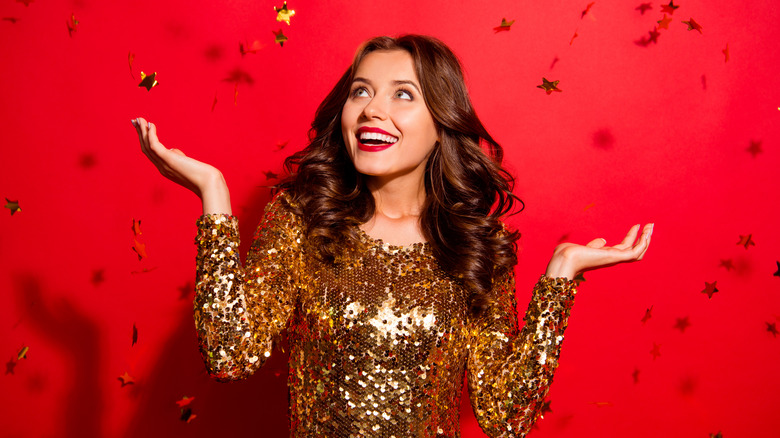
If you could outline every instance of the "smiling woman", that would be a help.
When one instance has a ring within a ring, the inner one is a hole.
[[[398,38],[381,37],[365,42],[342,77],[317,110],[308,146],[285,161],[291,174],[267,209],[243,268],[238,252],[238,222],[232,215],[227,187],[219,170],[159,144],[154,125],[141,119],[134,121],[145,153],[164,175],[200,195],[205,213],[198,221],[198,278],[194,310],[201,351],[210,375],[221,381],[241,379],[255,372],[271,354],[274,340],[287,327],[290,345],[290,423],[292,436],[460,437],[459,408],[464,373],[468,374],[469,396],[479,425],[490,436],[524,436],[536,421],[556,369],[564,332],[576,292],[573,277],[580,271],[641,259],[649,244],[652,227],[633,226],[622,243],[609,248],[601,238],[584,245],[564,243],[557,247],[545,273],[536,284],[522,330],[518,328],[514,284],[516,234],[501,222],[518,200],[511,192],[513,179],[501,166],[502,150],[478,119],[466,91],[459,62],[447,46],[431,37],[409,35]]]

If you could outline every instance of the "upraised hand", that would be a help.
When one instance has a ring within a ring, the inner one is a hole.
[[[203,200],[204,214],[213,213],[231,213],[229,194],[223,175],[219,170],[209,164],[198,161],[187,156],[180,150],[166,148],[158,139],[156,125],[140,117],[131,121],[137,131],[142,151],[157,168],[161,174],[170,180],[190,190]]]
[[[579,273],[591,270],[614,265],[619,263],[634,262],[642,259],[649,246],[654,224],[646,224],[639,235],[640,225],[636,225],[631,228],[621,243],[613,246],[606,246],[606,240],[602,238],[596,239],[585,245],[581,245],[570,243],[562,243],[557,246],[547,268],[546,276],[551,277],[564,277],[572,279]]]

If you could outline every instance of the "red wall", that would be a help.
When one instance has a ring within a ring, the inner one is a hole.
[[[201,208],[195,196],[163,179],[141,153],[130,119],[142,115],[157,124],[162,142],[219,167],[228,179],[246,247],[268,197],[266,171],[279,172],[282,158],[303,146],[314,109],[345,68],[359,42],[378,34],[427,33],[443,39],[463,58],[475,107],[495,138],[503,144],[527,210],[509,220],[522,231],[517,297],[523,307],[555,244],[564,237],[581,244],[601,235],[614,244],[633,223],[656,222],[652,245],[643,262],[586,274],[570,323],[558,373],[550,393],[551,407],[533,437],[706,437],[721,430],[724,437],[775,437],[780,424],[778,415],[780,342],[768,329],[780,325],[778,202],[780,152],[779,15],[775,0],[741,2],[682,0],[655,44],[639,45],[663,16],[658,2],[641,15],[638,1],[597,0],[583,17],[588,1],[490,2],[434,1],[365,2],[291,1],[292,24],[276,23],[272,1],[31,1],[28,6],[9,0],[0,4],[0,197],[19,201],[22,211],[0,210],[0,359],[6,366],[0,377],[1,435],[13,437],[57,437],[211,436],[215,433],[272,436],[286,435],[285,358],[279,354],[249,381],[225,385],[208,380],[198,353],[191,314],[195,221]],[[132,218],[140,220],[148,257],[139,262],[133,247]],[[149,91],[138,87],[140,72],[157,72],[160,85]],[[190,406],[197,417],[185,424],[175,401],[195,396]],[[464,403],[463,437],[482,436]],[[549,95],[537,87],[543,79],[558,80],[562,92]],[[239,43],[261,42],[260,51],[241,57]],[[275,43],[272,32],[282,29],[289,39],[282,48]],[[494,33],[502,18],[516,20],[509,31]],[[738,247],[740,235],[751,234],[756,246]],[[253,79],[237,84],[226,80],[238,71]],[[716,280],[719,291],[709,299],[701,290]],[[70,37],[66,26],[72,13],[80,23]],[[122,387],[118,377],[127,371],[136,383]],[[686,30],[690,17],[702,25],[702,32]],[[691,322],[685,331],[673,328],[681,317]],[[15,360],[22,347],[30,347],[26,359]],[[133,325],[138,329],[138,342],[131,346]],[[747,150],[754,141],[761,149],[754,155]],[[660,357],[650,355],[654,344],[660,345]]]

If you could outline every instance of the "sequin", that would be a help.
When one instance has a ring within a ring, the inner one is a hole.
[[[329,265],[316,259],[304,242],[301,220],[285,207],[280,194],[268,205],[243,268],[240,261],[237,218],[226,215],[203,215],[198,221],[197,281],[194,314],[201,352],[210,375],[221,381],[241,379],[255,372],[271,354],[274,341],[286,327],[290,344],[289,377],[291,437],[460,437],[459,408],[464,374],[467,370],[470,400],[481,428],[491,437],[524,437],[538,417],[558,362],[563,335],[576,292],[573,281],[541,277],[534,290],[522,330],[518,330],[513,273],[495,281],[495,303],[479,319],[468,314],[464,288],[439,267],[428,245],[421,243],[403,247],[386,244],[359,231],[360,250]]]

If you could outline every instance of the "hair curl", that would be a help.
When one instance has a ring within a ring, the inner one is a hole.
[[[359,47],[352,63],[317,109],[309,134],[309,146],[285,159],[285,167],[291,176],[278,187],[289,192],[296,204],[294,208],[304,221],[308,242],[324,260],[331,262],[348,247],[354,248],[358,238],[358,225],[370,220],[375,210],[374,198],[366,185],[364,175],[357,172],[347,152],[341,130],[341,112],[349,94],[355,72],[363,58],[373,51],[404,50],[411,55],[425,102],[432,116],[440,137],[427,162],[425,174],[426,198],[420,218],[421,230],[441,267],[465,286],[468,292],[468,304],[473,314],[478,314],[493,300],[490,293],[494,280],[512,270],[517,263],[516,244],[520,233],[505,229],[500,218],[513,210],[515,203],[524,204],[512,192],[515,179],[502,167],[503,149],[489,134],[477,116],[467,92],[460,63],[451,50],[442,42],[432,37],[417,35],[406,35],[396,38],[384,36],[371,39]]]

